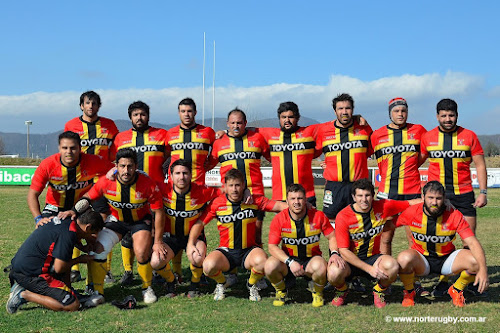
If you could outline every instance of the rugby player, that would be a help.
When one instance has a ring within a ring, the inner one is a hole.
[[[105,262],[107,255],[114,245],[118,243],[124,235],[130,232],[132,237],[134,250],[138,263],[138,272],[142,281],[142,292],[145,304],[156,302],[157,298],[151,286],[152,282],[152,269],[150,263],[151,257],[152,227],[153,219],[150,212],[154,213],[154,242],[152,250],[162,261],[167,254],[167,245],[162,241],[165,219],[165,213],[163,209],[161,195],[157,183],[145,174],[137,172],[138,160],[135,151],[131,149],[120,149],[116,155],[117,170],[116,179],[112,180],[102,177],[83,198],[95,200],[103,196],[105,197],[112,212],[105,224],[105,228],[100,232],[97,238],[94,260],[89,264],[89,273],[92,278],[93,288],[99,295],[103,295],[103,284],[106,273],[106,267]],[[156,271],[167,280],[170,274],[164,269]],[[103,296],[101,302],[105,302]]]
[[[33,302],[55,311],[77,311],[80,307],[80,303],[75,293],[71,287],[70,276],[70,267],[76,263],[88,263],[93,257],[88,255],[82,255],[77,258],[72,259],[73,248],[79,244],[82,238],[89,238],[100,231],[104,225],[101,215],[89,209],[73,221],[69,219],[61,220],[56,217],[49,222],[36,229],[32,233],[21,246],[12,261],[12,266],[9,276],[11,284],[11,291],[6,306],[7,312],[11,314],[16,312],[23,303]]]
[[[224,177],[224,183],[225,193],[214,199],[208,208],[206,216],[194,224],[189,235],[187,254],[191,255],[196,253],[196,243],[205,225],[209,223],[213,218],[217,218],[220,237],[219,247],[208,255],[203,262],[203,270],[205,275],[215,280],[217,284],[214,293],[214,300],[218,301],[225,298],[225,288],[226,279],[223,273],[230,271],[237,267],[241,267],[251,271],[247,284],[250,301],[260,301],[259,288],[255,285],[264,275],[264,267],[267,257],[263,249],[259,247],[256,238],[256,226],[258,211],[268,211],[279,212],[287,207],[286,203],[278,201],[272,201],[263,196],[253,194],[253,204],[244,204],[243,199],[245,188],[245,176],[237,169],[226,170]]]
[[[474,132],[457,125],[458,113],[458,105],[453,99],[442,99],[436,106],[438,126],[425,134],[422,139],[421,146],[421,159],[429,158],[428,181],[436,180],[445,186],[446,197],[464,216],[472,231],[476,233],[476,208],[484,207],[487,203],[487,173],[483,150],[477,136]],[[443,275],[433,291],[433,296],[438,297],[445,295],[448,288],[448,278]],[[475,165],[480,192],[479,196],[475,199],[472,184],[470,165],[473,161]],[[473,288],[467,289],[477,296],[482,295]]]
[[[343,209],[337,216],[335,230],[335,234],[340,255],[349,264],[343,269],[336,265],[330,265],[328,275],[335,278],[330,278],[330,283],[338,289],[331,305],[338,306],[344,305],[348,292],[345,281],[350,279],[354,276],[363,276],[377,281],[373,289],[374,304],[378,309],[386,306],[384,291],[396,280],[399,269],[397,261],[389,255],[381,254],[380,249],[380,239],[388,217],[398,214],[412,204],[417,204],[423,200],[415,199],[407,201],[383,200],[374,201],[374,185],[367,179],[361,179],[354,182],[351,191],[354,203]]]
[[[450,206],[446,206],[444,202],[446,195],[443,185],[436,181],[430,181],[424,186],[423,191],[424,202],[406,209],[398,218],[397,226],[404,226],[411,231],[413,244],[411,248],[399,253],[397,260],[401,268],[399,274],[405,288],[402,306],[414,306],[415,292],[413,282],[414,275],[428,275],[430,272],[445,275],[461,274],[454,284],[448,288],[448,292],[454,305],[462,308],[465,304],[463,290],[472,282],[477,286],[477,290],[481,293],[487,289],[489,284],[485,254],[472,229],[460,211]],[[456,250],[453,241],[458,233],[468,248]]]
[[[76,133],[80,136],[81,142],[82,152],[93,155],[97,155],[111,162],[109,149],[115,137],[119,132],[114,122],[110,119],[98,115],[101,105],[101,100],[99,95],[93,91],[86,91],[80,95],[80,108],[82,112],[82,116],[71,119],[65,124],[64,131],[71,131]],[[105,220],[110,211],[104,198],[98,202],[94,202],[92,206],[94,210],[100,212]],[[72,268],[71,275],[72,282],[82,281],[78,264]],[[110,269],[112,253],[110,252],[108,259],[108,276],[105,277],[107,282],[114,282]],[[77,247],[72,255],[75,258],[81,255]]]
[[[136,101],[129,105],[128,110],[128,114],[132,124],[132,128],[117,135],[111,148],[111,154],[113,161],[117,151],[124,148],[132,148],[137,154],[138,161],[137,165],[138,169],[143,171],[158,183],[163,183],[165,179],[165,175],[163,169],[163,165],[169,155],[166,130],[149,126],[150,107],[142,101]],[[125,271],[120,281],[121,285],[130,285],[133,281],[133,270],[134,254],[132,240],[130,235],[124,235],[121,244],[122,256],[123,264]]]
[[[287,201],[288,208],[276,215],[271,222],[269,236],[269,252],[272,256],[267,259],[265,266],[266,276],[276,290],[276,298],[273,302],[273,306],[281,306],[285,304],[287,293],[284,277],[292,273],[295,277],[306,276],[313,280],[309,283],[313,298],[312,307],[324,306],[323,290],[327,280],[327,262],[323,259],[319,244],[321,232],[329,241],[329,247],[331,255],[330,263],[345,268],[345,263],[338,253],[334,230],[326,216],[314,208],[307,208],[307,197],[305,188],[299,184],[291,184],[287,190]],[[282,242],[282,248],[277,247]]]
[[[191,181],[191,167],[192,163],[183,159],[178,159],[170,165],[170,176],[168,184],[160,184],[160,190],[162,194],[164,208],[166,215],[165,232],[163,236],[163,240],[167,245],[167,254],[165,260],[159,260],[154,255],[152,259],[152,268],[161,270],[167,265],[167,270],[171,270],[168,266],[169,261],[188,247],[188,241],[189,233],[193,225],[202,215],[208,202],[220,195],[220,191],[216,188],[198,184]],[[200,280],[203,272],[202,264],[206,254],[206,240],[203,232],[195,242],[194,247],[187,251],[188,258],[190,262],[190,267],[192,275],[190,288],[187,297],[192,298],[199,296],[199,290]],[[173,282],[174,277],[170,276],[167,282]],[[175,294],[175,290],[170,290],[170,292]]]

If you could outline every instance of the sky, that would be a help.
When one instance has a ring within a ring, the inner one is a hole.
[[[127,107],[133,101],[142,100],[151,106],[151,121],[167,124],[178,123],[177,103],[185,97],[194,97],[198,109],[197,122],[210,125],[213,103],[215,117],[225,117],[230,110],[237,106],[247,112],[249,119],[275,118],[279,103],[292,100],[298,104],[302,115],[324,122],[333,119],[332,98],[345,91],[355,99],[355,113],[363,115],[375,129],[388,123],[388,101],[395,96],[405,97],[409,105],[409,122],[422,124],[429,130],[437,125],[435,106],[441,98],[453,98],[459,105],[459,124],[480,134],[500,134],[500,49],[497,14],[500,10],[500,2],[494,1],[323,1],[143,1],[18,1],[2,3],[0,66],[0,132],[26,132],[25,120],[32,120],[30,133],[46,133],[62,130],[66,121],[80,115],[79,96],[83,91],[94,90],[102,97],[101,116],[117,119],[127,119]],[[203,108],[203,33],[206,37],[205,102]],[[215,101],[212,100],[214,41],[215,45]]]

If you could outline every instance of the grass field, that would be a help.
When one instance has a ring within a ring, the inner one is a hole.
[[[182,295],[172,299],[160,298],[157,303],[147,306],[140,302],[138,309],[131,311],[121,311],[109,304],[112,299],[120,299],[132,293],[138,300],[142,300],[139,279],[131,288],[121,288],[118,283],[105,286],[106,304],[97,308],[73,313],[55,313],[30,303],[13,315],[8,315],[4,310],[0,310],[0,332],[64,332],[70,330],[74,332],[121,332],[212,331],[230,332],[271,331],[340,331],[344,332],[415,331],[441,331],[474,332],[499,331],[500,289],[500,244],[496,235],[500,210],[500,190],[489,189],[489,206],[479,210],[478,235],[487,255],[490,280],[489,298],[477,298],[466,296],[468,304],[462,309],[453,308],[448,298],[432,302],[423,298],[418,298],[416,307],[410,309],[401,307],[402,285],[398,280],[393,286],[393,294],[388,297],[389,305],[383,309],[374,309],[372,296],[350,293],[347,306],[335,309],[329,304],[317,309],[311,307],[311,294],[305,290],[306,284],[302,279],[298,279],[298,286],[289,293],[293,300],[284,307],[276,308],[272,305],[272,287],[262,292],[263,300],[259,303],[250,302],[244,284],[248,274],[240,272],[238,285],[228,292],[226,300],[219,302],[212,301],[213,285],[204,290],[205,295],[193,301]],[[33,230],[34,225],[25,200],[28,187],[10,187],[2,186],[0,192],[0,268],[7,266],[20,245]],[[398,316],[417,317],[413,320],[431,320],[422,317],[454,317],[469,317],[484,318],[481,323],[395,323]],[[212,222],[206,227],[209,251],[217,246],[218,238],[216,223]],[[407,247],[403,230],[397,230],[392,251],[396,254]],[[9,286],[7,275],[3,274],[0,284],[0,302],[3,307],[8,298]],[[119,278],[122,273],[120,249],[115,246],[112,273]],[[437,276],[422,280],[425,287],[430,288],[437,280]],[[189,280],[189,270],[186,257],[183,262],[185,280]],[[180,294],[187,292],[187,284],[177,288]],[[330,292],[325,292],[325,299],[328,303],[334,295]],[[84,282],[75,284],[76,289],[83,290]],[[154,286],[158,296],[162,294],[161,286]],[[268,213],[266,219],[266,227],[273,215]],[[326,253],[326,243],[323,239],[322,248]],[[322,197],[318,188],[318,204]],[[266,230],[263,239],[267,240]],[[86,271],[81,269],[85,277]]]

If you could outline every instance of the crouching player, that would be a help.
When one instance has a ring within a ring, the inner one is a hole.
[[[217,223],[220,235],[220,244],[218,248],[207,256],[203,262],[203,271],[205,275],[215,280],[217,284],[214,293],[214,301],[225,299],[225,287],[226,279],[223,273],[240,266],[252,272],[247,283],[251,301],[260,301],[259,288],[255,285],[264,275],[264,267],[267,257],[263,249],[258,246],[256,240],[256,223],[259,211],[268,211],[279,212],[287,207],[286,203],[273,201],[261,196],[254,195],[252,204],[243,203],[244,192],[246,188],[244,175],[236,169],[231,169],[225,175],[225,193],[216,198],[209,207],[205,218],[201,221],[197,221],[190,232],[187,251],[188,256],[198,253],[195,244],[203,229],[204,225],[209,223],[213,218],[217,218]]]
[[[338,254],[334,230],[325,214],[313,208],[307,208],[306,192],[303,186],[299,184],[291,184],[287,190],[287,200],[288,208],[276,215],[271,222],[269,237],[269,252],[272,256],[266,261],[265,268],[266,276],[272,284],[276,290],[276,298],[273,302],[273,306],[281,306],[285,304],[287,293],[284,277],[292,273],[295,277],[306,276],[312,279],[308,285],[313,297],[312,307],[324,306],[323,291],[326,282],[327,262],[323,259],[319,244],[321,232],[329,241],[330,252]],[[345,261],[337,255],[333,255],[329,260],[345,269]],[[282,248],[277,247],[282,242]]]
[[[165,231],[163,239],[167,246],[167,254],[165,260],[160,260],[156,254],[152,256],[151,264],[154,269],[162,270],[166,268],[169,273],[169,279],[167,279],[167,296],[175,296],[175,291],[174,276],[170,271],[169,261],[185,249],[187,250],[189,233],[193,225],[202,215],[207,203],[220,194],[220,190],[216,188],[203,185],[192,182],[191,162],[183,159],[178,159],[170,165],[170,177],[169,182],[160,184],[160,191],[162,192],[164,208],[167,216],[165,226]],[[196,241],[191,251],[186,251],[190,263],[191,275],[191,284],[187,296],[193,298],[199,296],[199,289],[200,281],[203,271],[202,266],[206,253],[206,239],[203,231]]]
[[[94,260],[89,264],[89,274],[92,279],[92,288],[101,295],[103,294],[103,285],[106,272],[106,256],[129,230],[132,235],[134,251],[138,262],[138,272],[142,281],[142,292],[145,304],[156,302],[157,298],[151,286],[152,282],[152,268],[150,264],[152,235],[152,220],[151,211],[155,216],[154,220],[155,226],[154,242],[152,249],[163,260],[167,254],[167,245],[162,241],[165,219],[165,213],[163,209],[161,194],[156,182],[143,173],[137,172],[137,154],[131,149],[120,149],[116,155],[117,173],[115,180],[110,180],[103,177],[83,197],[91,200],[95,200],[103,196],[105,197],[111,210],[111,214],[106,223],[104,228],[97,236]],[[164,270],[158,270],[159,274],[167,279],[169,273]],[[103,296],[100,303],[104,302]]]
[[[67,219],[61,220],[56,217],[49,222],[37,228],[22,245],[13,259],[9,277],[12,285],[10,296],[6,305],[7,312],[11,314],[16,312],[23,303],[33,302],[55,311],[75,311],[79,309],[80,303],[71,287],[70,278],[70,267],[77,263],[85,263],[91,260],[92,256],[84,255],[72,259],[73,248],[77,245],[81,246],[80,239],[88,238],[102,230],[104,224],[100,214],[91,210],[87,210],[74,221]]]
[[[406,307],[414,306],[415,291],[413,282],[415,275],[424,276],[433,273],[444,275],[460,275],[454,284],[448,288],[448,292],[454,305],[458,307],[463,307],[465,303],[463,291],[472,281],[480,293],[487,289],[489,284],[485,255],[482,247],[462,214],[457,210],[445,204],[445,191],[443,185],[436,181],[431,181],[424,186],[423,191],[424,202],[418,205],[409,208],[402,213],[398,219],[397,226],[406,226],[411,232],[413,244],[410,249],[404,251],[399,254],[397,260],[401,267],[399,275],[404,285],[404,297],[402,305]],[[453,242],[458,233],[469,249],[462,249],[456,250]]]
[[[421,203],[421,199],[415,199],[407,201],[385,200],[374,201],[374,187],[368,179],[361,179],[354,182],[352,186],[352,195],[354,203],[342,210],[337,216],[335,230],[335,234],[341,256],[348,264],[344,270],[336,265],[329,265],[328,271],[329,281],[337,289],[336,294],[332,301],[332,305],[339,306],[345,303],[348,291],[345,281],[357,276],[363,276],[377,281],[373,289],[374,304],[378,309],[386,306],[384,291],[396,280],[399,269],[397,261],[392,256],[380,254],[380,241],[388,217],[398,214],[407,208],[411,204]]]

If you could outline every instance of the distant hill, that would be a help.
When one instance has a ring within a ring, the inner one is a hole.
[[[45,134],[30,134],[30,156],[37,158],[44,158],[57,152],[57,137],[61,132],[58,131]],[[0,139],[2,140],[5,154],[10,154],[14,155],[18,154],[22,157],[26,157],[27,149],[27,139],[26,134],[18,133],[6,133],[0,132]],[[271,118],[248,122],[248,126],[257,127],[278,127],[278,118]],[[130,120],[125,120],[121,119],[114,121],[120,131],[124,131],[131,128],[131,124]],[[227,127],[225,118],[214,118],[214,130],[223,130]],[[301,126],[306,126],[318,123],[316,120],[305,117],[301,117],[300,122]],[[168,129],[179,125],[176,123],[166,125],[161,123],[151,122],[150,126]],[[206,120],[205,125],[211,127],[211,120]]]

